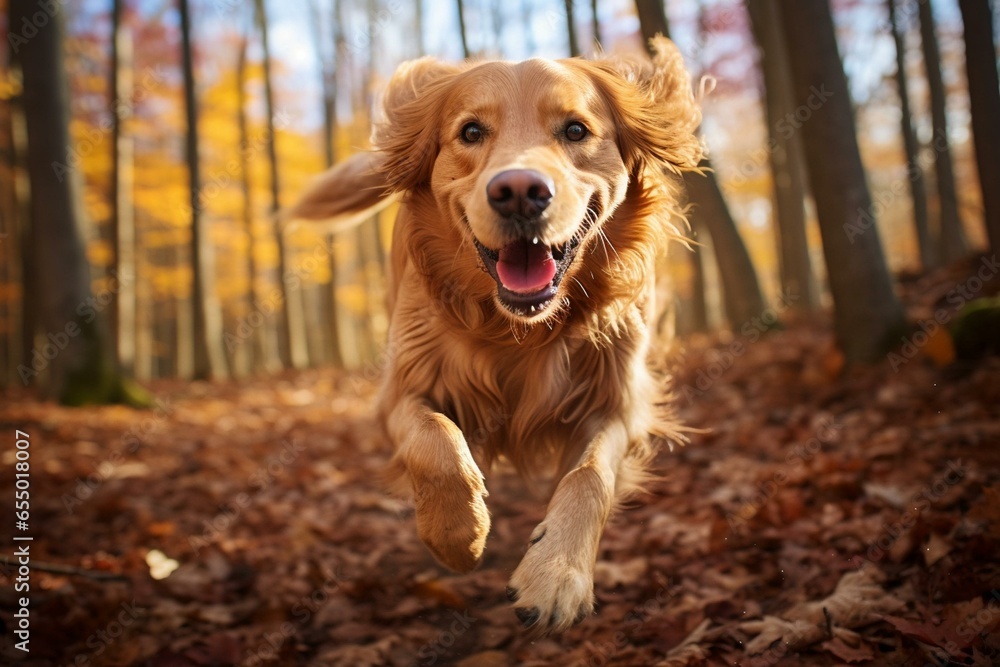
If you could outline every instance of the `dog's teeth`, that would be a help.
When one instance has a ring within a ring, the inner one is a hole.
[[[536,245],[539,243],[539,240],[537,236],[534,236],[532,242],[535,246]]]
[[[530,308],[531,312],[535,312],[536,310],[535,306],[531,306]]]

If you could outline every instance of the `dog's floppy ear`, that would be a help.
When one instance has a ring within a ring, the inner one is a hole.
[[[384,94],[384,119],[377,125],[374,135],[374,145],[385,157],[381,167],[390,188],[395,191],[406,191],[428,182],[439,147],[439,133],[441,109],[448,82],[453,75],[461,71],[462,66],[443,63],[430,56],[402,64],[393,75]]]
[[[653,53],[651,60],[613,59],[601,60],[594,63],[605,76],[598,77],[598,84],[603,90],[615,116],[620,150],[629,171],[653,162],[677,171],[696,168],[702,156],[702,146],[696,135],[701,116],[681,54],[673,42],[661,35],[650,40]]]
[[[323,220],[340,227],[345,227],[370,215],[379,208],[389,205],[392,201],[382,169],[384,159],[381,154],[366,151],[354,154],[346,160],[337,164],[313,180],[295,204],[282,213],[282,218],[287,222],[297,219]]]

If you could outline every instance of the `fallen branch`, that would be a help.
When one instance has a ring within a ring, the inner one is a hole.
[[[73,576],[79,576],[101,581],[127,581],[130,579],[126,575],[84,569],[72,566],[54,563],[49,563],[32,560],[29,566],[30,570]],[[5,569],[8,567],[17,568],[20,564],[15,560],[7,556],[0,556],[0,561]]]

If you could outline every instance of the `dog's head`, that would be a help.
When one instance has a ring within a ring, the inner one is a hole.
[[[426,58],[403,65],[390,82],[385,101],[386,118],[376,131],[376,145],[384,154],[384,171],[390,188],[403,193],[421,190],[432,195],[441,214],[453,225],[496,283],[495,297],[501,311],[517,321],[532,323],[550,317],[565,294],[563,283],[577,270],[578,258],[611,219],[634,181],[696,166],[702,152],[694,133],[700,118],[682,60],[673,44],[662,38],[655,41],[656,54],[652,61],[594,60],[530,60],[519,63],[493,62],[450,65]]]

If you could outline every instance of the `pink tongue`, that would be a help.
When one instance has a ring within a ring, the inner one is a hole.
[[[512,292],[526,294],[537,292],[550,284],[556,273],[556,266],[549,247],[541,243],[534,244],[527,240],[517,240],[500,249],[499,258],[496,266],[497,274],[503,286]]]

